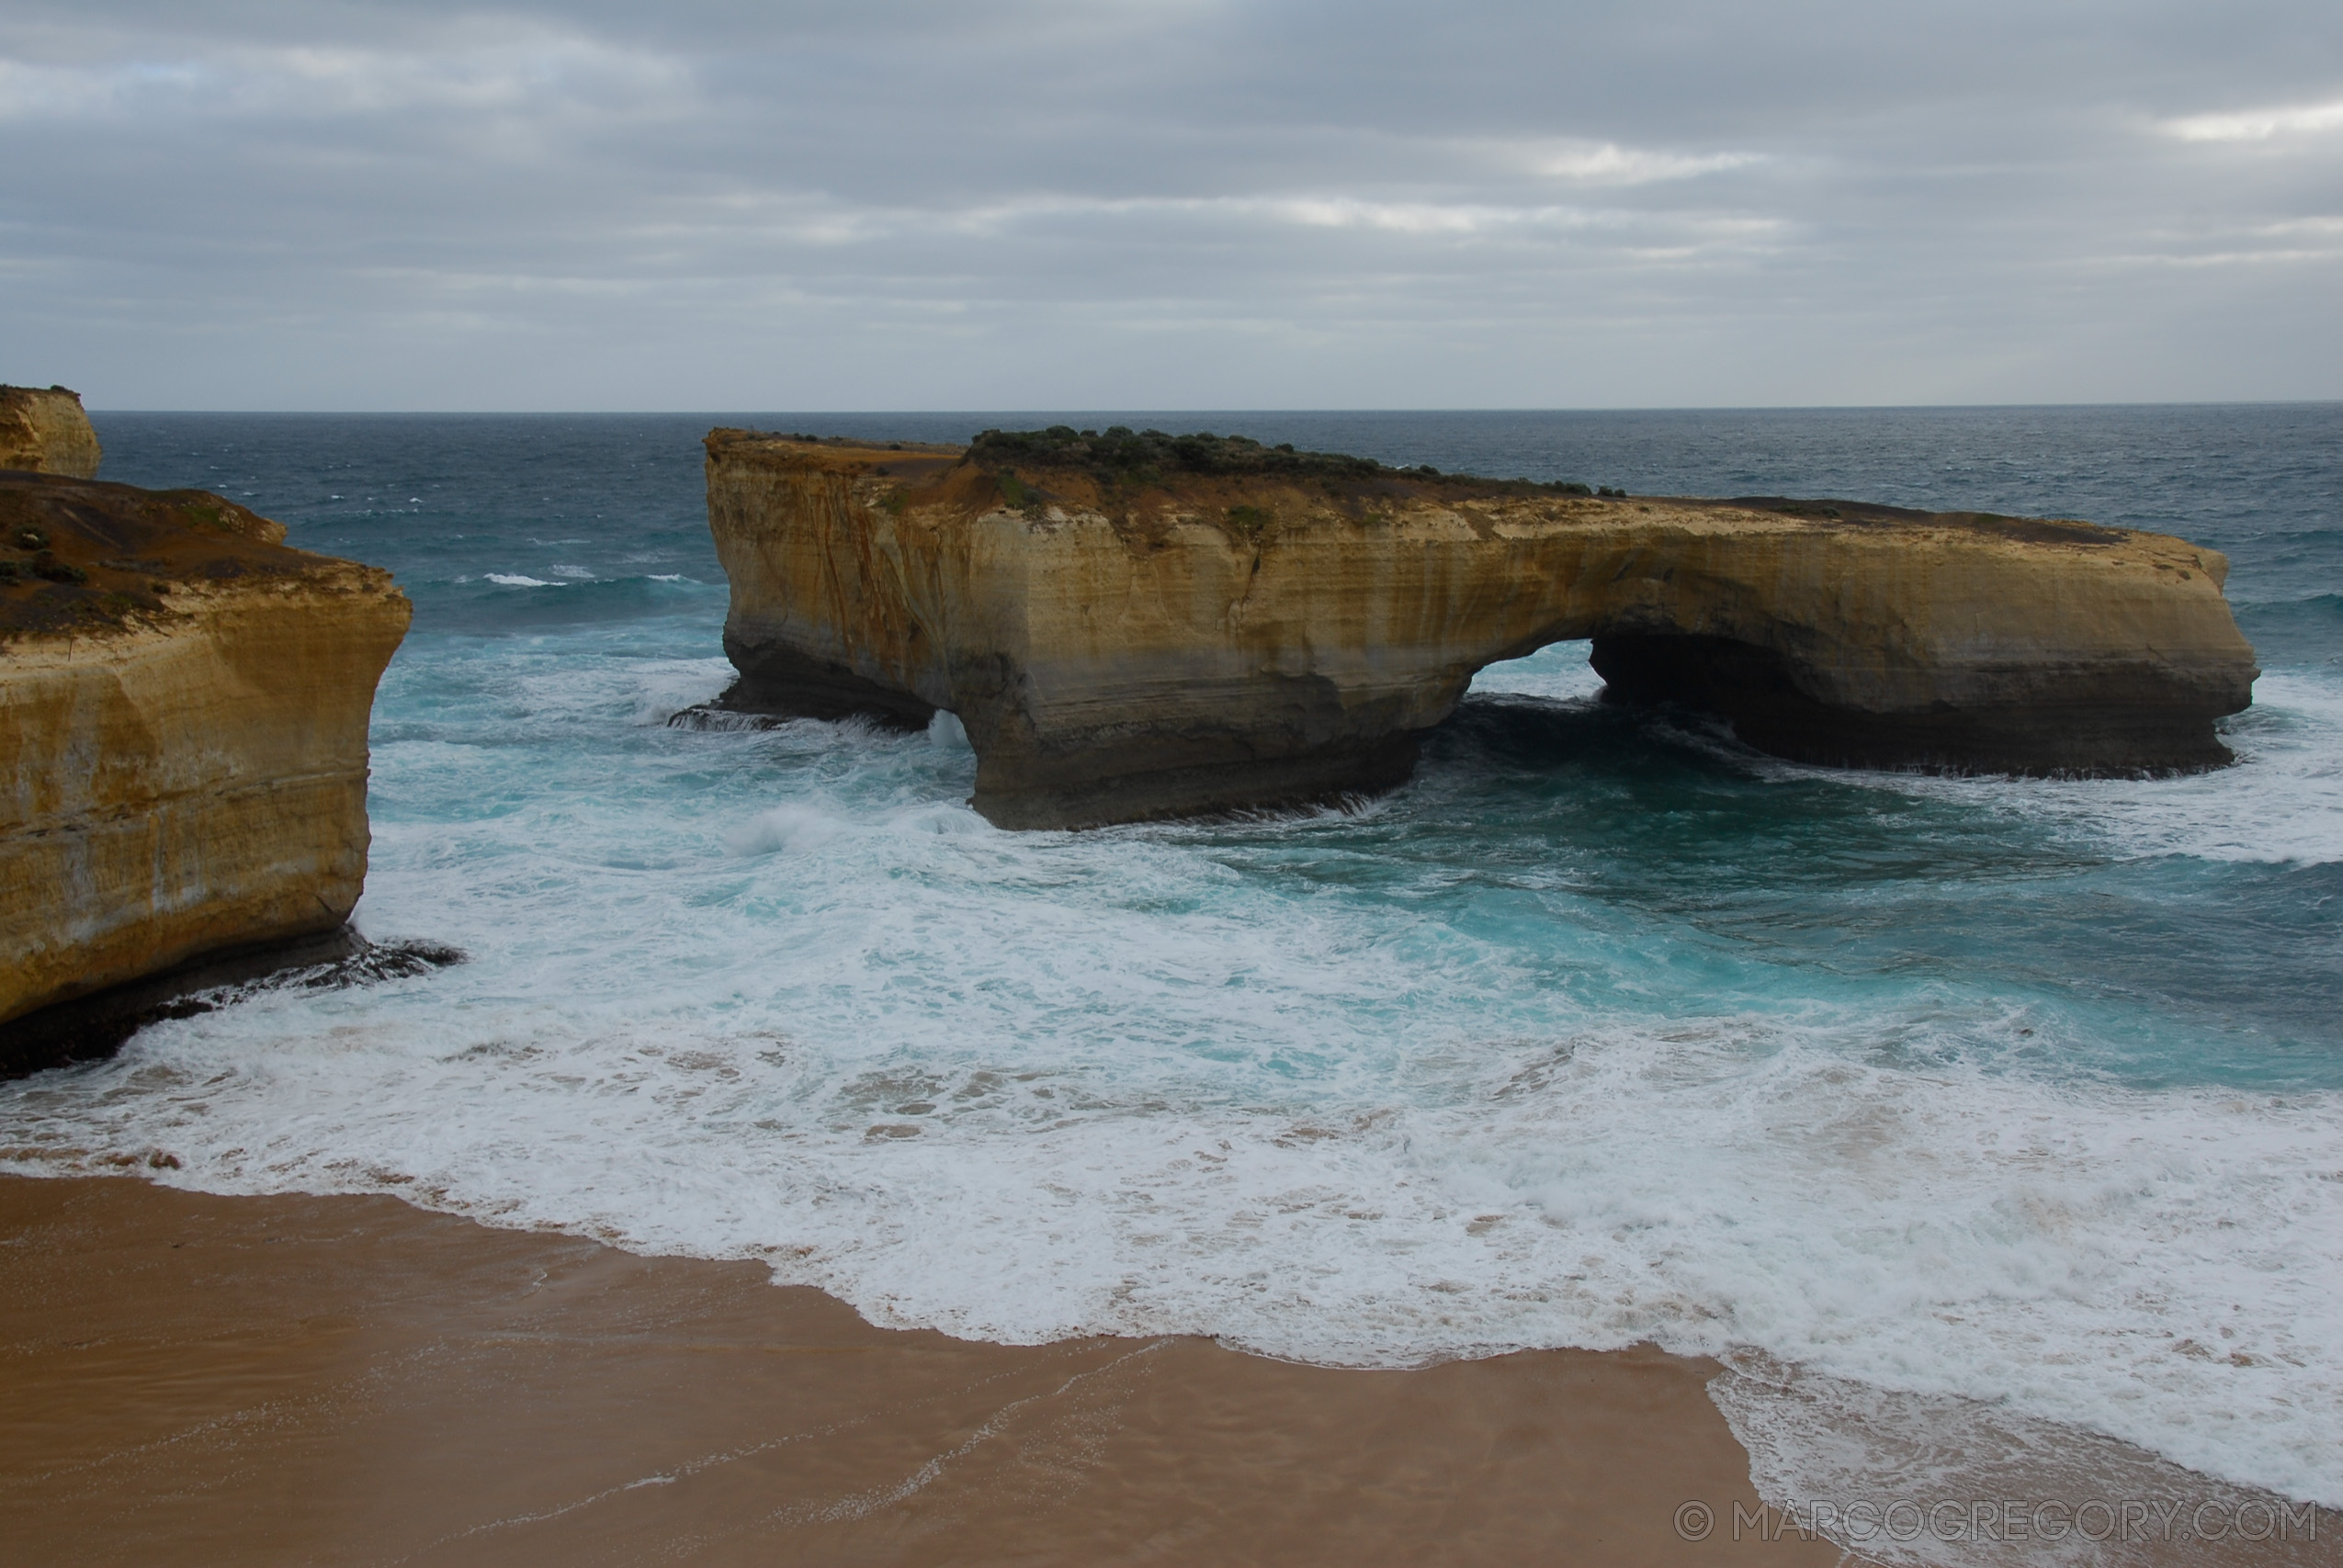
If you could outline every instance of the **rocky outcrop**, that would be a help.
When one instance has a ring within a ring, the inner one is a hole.
[[[987,434],[968,451],[716,432],[707,439],[710,525],[732,589],[724,645],[741,674],[727,706],[828,716],[858,711],[913,723],[942,708],[959,715],[979,760],[974,805],[1004,827],[1073,826],[1217,810],[1382,788],[1409,776],[1420,735],[1450,715],[1477,669],[1564,639],[1593,638],[1593,662],[1620,701],[1687,703],[1724,715],[1752,747],[1811,761],[2030,773],[2196,769],[2228,761],[2213,721],[2247,705],[2257,668],[2221,594],[2224,558],[2177,538],[2077,523],[1765,498],[1703,502],[1467,479],[1210,438],[1058,430],[1024,435]]]
[[[41,389],[0,385],[0,469],[18,469],[94,479],[101,459],[101,448],[77,393],[60,386]]]
[[[368,725],[376,683],[408,625],[410,606],[383,570],[284,547],[282,527],[217,496],[0,471],[0,1059],[37,1010],[197,961],[329,936],[342,928],[361,891],[367,863]]]

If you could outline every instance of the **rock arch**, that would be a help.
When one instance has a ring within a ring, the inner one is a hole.
[[[1468,479],[1263,448],[1119,470],[1073,440],[1036,449],[908,447],[716,431],[707,439],[710,524],[733,591],[724,645],[741,676],[724,706],[827,716],[862,711],[912,724],[943,708],[960,716],[979,760],[974,805],[1002,827],[1078,826],[1253,807],[1388,787],[1409,776],[1420,735],[1449,716],[1479,669],[1562,639],[1592,638],[1596,668],[1624,700],[1688,702],[1723,714],[1752,746],[1816,761],[2034,773],[2191,770],[2227,761],[2213,721],[2247,705],[2257,669],[2220,592],[2224,558],[2179,539],[2079,523],[1759,498],[1716,501],[1584,494],[1582,489]]]

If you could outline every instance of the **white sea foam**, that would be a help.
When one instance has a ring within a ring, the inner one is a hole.
[[[1743,1356],[1710,1384],[1711,1396],[1750,1456],[1751,1478],[1760,1495],[1787,1520],[1760,1533],[1813,1532],[1876,1562],[1901,1568],[2105,1568],[2213,1554],[2213,1540],[2269,1541],[2253,1560],[2278,1562],[2326,1561],[2310,1543],[2335,1523],[2255,1490],[2226,1484],[2119,1441],[1977,1400],[1893,1391],[1787,1367],[1760,1356]]]
[[[535,588],[563,585],[562,584],[521,574],[490,572],[485,574],[486,580],[504,586]]]
[[[2343,861],[2343,691],[2333,681],[2299,671],[2278,671],[2259,678],[2252,708],[2223,724],[2223,739],[2237,755],[2236,766],[2177,778],[2087,781],[1933,778],[1907,774],[1860,774],[1887,788],[1938,799],[1959,800],[2049,823],[2130,855],[2179,854],[2217,861],[2326,863]]]
[[[745,856],[778,852],[803,852],[822,847],[850,829],[847,819],[808,807],[789,803],[763,812],[727,839],[734,853]]]
[[[675,714],[715,699],[730,682],[735,673],[730,661],[719,657],[696,660],[649,660],[635,670],[628,717],[637,726],[662,726]]]

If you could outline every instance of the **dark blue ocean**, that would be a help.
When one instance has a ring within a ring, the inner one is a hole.
[[[294,545],[390,567],[417,607],[376,710],[368,934],[454,942],[470,963],[369,989],[280,993],[146,1031],[115,1062],[40,1076],[0,1092],[0,1144],[171,1151],[184,1183],[214,1190],[375,1190],[509,1224],[553,1224],[647,1249],[760,1258],[886,1321],[1019,1342],[1083,1332],[1197,1332],[1298,1359],[1393,1365],[1536,1346],[1660,1344],[2100,1433],[2230,1479],[2343,1504],[2343,405],[1730,412],[548,416],[96,415],[111,479],[214,489],[288,524]],[[726,589],[705,528],[698,437],[713,423],[931,441],[1056,422],[1213,430],[1456,470],[1694,494],[1775,493],[2074,517],[2174,533],[2229,555],[2228,596],[2264,667],[2255,706],[2225,726],[2239,765],[2191,779],[2077,783],[1831,772],[1768,761],[1694,717],[1606,710],[1578,644],[1487,670],[1409,786],[1356,812],[1068,834],[1000,833],[966,808],[974,761],[948,717],[922,736],[808,721],[753,734],[668,728],[667,716],[719,691]]]

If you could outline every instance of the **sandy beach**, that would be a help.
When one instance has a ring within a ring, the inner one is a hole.
[[[761,1265],[641,1258],[565,1235],[493,1230],[380,1198],[210,1198],[127,1179],[0,1179],[0,1321],[7,1396],[0,1404],[0,1537],[23,1563],[1212,1562],[1838,1562],[1822,1541],[1682,1540],[1672,1523],[1683,1502],[1757,1509],[1744,1454],[1702,1391],[1714,1365],[1651,1351],[1540,1353],[1398,1372],[1310,1369],[1235,1353],[1197,1338],[1091,1339],[1018,1348],[876,1328],[818,1291],[770,1286]]]

